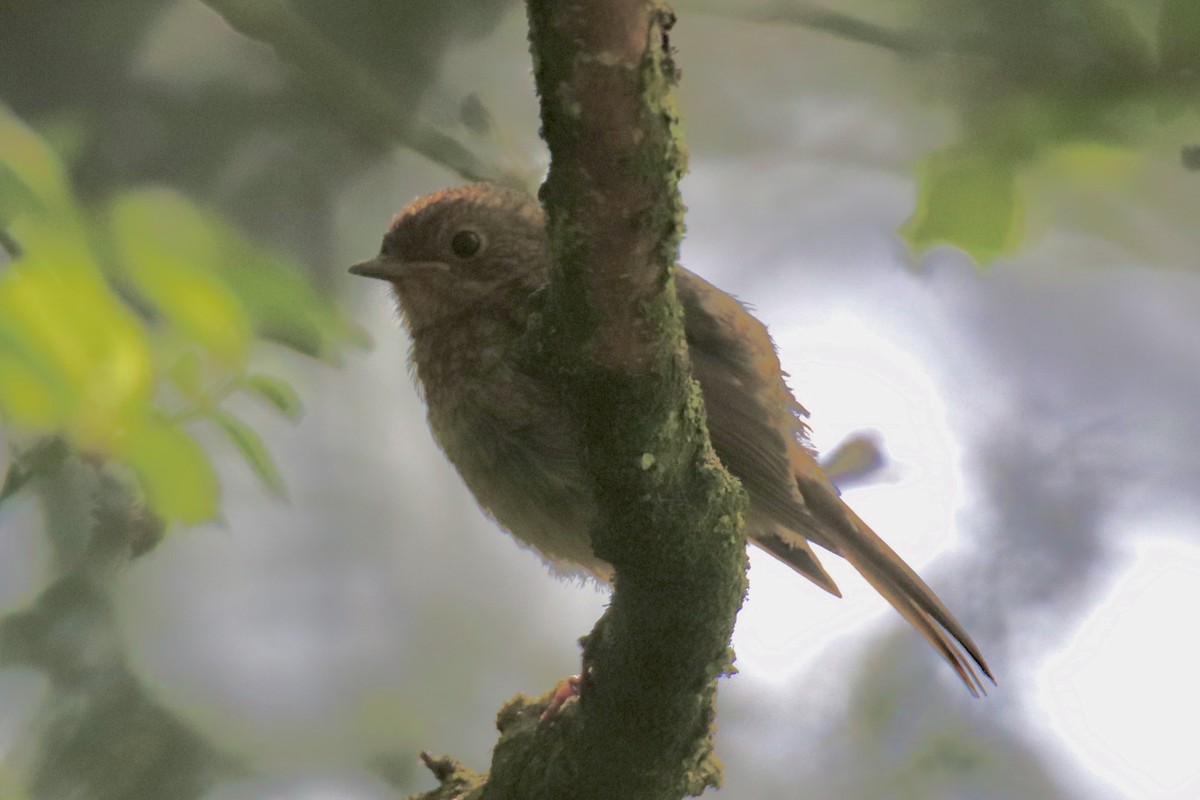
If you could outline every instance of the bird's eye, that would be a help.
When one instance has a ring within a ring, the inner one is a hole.
[[[469,258],[477,254],[481,248],[482,244],[482,240],[479,234],[472,230],[463,229],[454,234],[450,242],[450,247],[454,254],[460,258]]]

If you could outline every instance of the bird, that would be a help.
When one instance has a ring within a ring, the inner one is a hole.
[[[522,544],[536,551],[555,571],[611,580],[612,568],[591,552],[590,529],[598,514],[583,463],[583,451],[569,409],[551,385],[518,357],[519,347],[549,281],[553,256],[543,208],[531,194],[489,183],[471,183],[419,197],[392,218],[377,256],[349,268],[352,274],[390,282],[402,326],[410,337],[409,368],[424,399],[431,433],[483,509]],[[750,501],[744,518],[747,539],[829,593],[842,597],[811,545],[847,560],[943,657],[975,697],[986,693],[980,674],[996,681],[978,646],[930,587],[847,505],[821,467],[809,438],[808,413],[792,394],[768,330],[741,301],[679,265],[674,274],[691,365],[702,394],[713,449],[724,466],[739,480]]]

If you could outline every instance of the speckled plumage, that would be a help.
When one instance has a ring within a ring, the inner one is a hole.
[[[547,283],[551,256],[541,207],[530,197],[489,184],[472,184],[422,197],[394,217],[378,257],[351,270],[392,282],[403,323],[412,338],[410,363],[426,400],[432,433],[483,508],[519,540],[560,571],[588,571],[604,581],[612,571],[591,552],[589,534],[596,513],[568,410],[550,387],[521,367],[514,351],[528,324],[532,298]],[[791,394],[766,328],[736,299],[682,268],[675,274],[693,369],[703,392],[713,446],[723,463],[742,483],[751,501],[746,521],[748,538],[829,592],[841,595],[811,549],[809,541],[846,558],[942,654],[974,694],[983,689],[971,660],[990,678],[991,673],[977,647],[928,586],[844,504],[818,464],[807,438],[806,412]],[[478,251],[464,253],[474,240]]]

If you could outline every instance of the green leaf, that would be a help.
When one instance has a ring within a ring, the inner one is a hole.
[[[153,381],[153,368],[148,342],[139,323],[101,280],[86,278],[85,265],[75,265],[69,282],[60,270],[46,264],[40,248],[31,248],[27,258],[0,276],[0,409],[13,424],[20,424],[37,433],[60,429],[84,449],[104,449],[115,434],[125,413],[149,403]]]
[[[74,202],[65,171],[54,153],[41,137],[22,121],[0,104],[0,158],[7,162],[15,177],[43,203],[64,208],[74,208]]]
[[[362,346],[369,344],[369,338],[362,328],[345,320],[327,298],[316,290],[297,266],[229,232],[227,242],[229,256],[222,262],[223,276],[245,306],[255,326],[262,336],[304,354],[336,363],[338,346],[346,342]]]
[[[71,390],[58,382],[47,381],[26,361],[7,358],[7,354],[0,354],[0,409],[3,409],[6,426],[11,426],[14,430],[34,434],[42,434],[65,426],[71,414],[74,401]]]
[[[255,431],[242,421],[228,412],[219,410],[213,413],[213,419],[226,433],[245,458],[251,467],[268,488],[279,497],[286,499],[287,493],[282,477],[262,440]]]
[[[28,331],[13,322],[7,315],[0,315],[0,407],[6,426],[38,433],[42,433],[66,424],[71,415],[75,400],[74,393],[68,381],[51,359],[42,353],[37,345],[29,341]],[[0,285],[0,307],[5,306],[4,289]]]
[[[39,207],[39,203],[35,194],[16,173],[6,161],[0,159],[0,229],[7,229],[16,218]]]
[[[1017,193],[1015,167],[1011,161],[981,149],[958,147],[933,153],[918,167],[918,196],[915,211],[900,229],[900,234],[918,254],[940,244],[947,244],[960,248],[981,265],[1015,251],[1023,232],[1023,206]]]
[[[261,397],[277,409],[289,420],[298,421],[303,414],[303,408],[298,394],[288,382],[280,378],[259,374],[250,374],[241,378],[240,382],[245,388]]]
[[[196,401],[202,401],[205,397],[202,366],[199,355],[192,350],[183,354],[168,366],[165,372],[166,376],[174,383],[187,398]]]
[[[176,192],[160,189],[126,193],[113,204],[114,235],[130,280],[179,329],[207,347],[236,361],[242,355],[252,329],[262,336],[309,355],[334,360],[338,346],[347,341],[361,341],[366,335],[343,319],[326,296],[318,292],[298,266],[255,245],[220,218],[200,208]]]
[[[1163,0],[1160,11],[1158,32],[1160,69],[1169,80],[1183,80],[1194,86],[1200,85],[1200,3],[1195,0]]]
[[[180,332],[228,363],[239,364],[245,359],[251,337],[250,322],[236,294],[215,271],[225,256],[220,223],[204,214],[179,194],[165,190],[144,190],[119,195],[112,207],[112,232],[124,273],[139,291]]]
[[[117,455],[133,469],[146,493],[150,508],[166,522],[195,523],[212,519],[216,513],[219,490],[216,475],[208,458],[195,440],[183,430],[152,416],[145,416],[128,425],[116,445]]]

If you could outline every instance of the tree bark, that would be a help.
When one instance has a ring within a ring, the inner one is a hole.
[[[592,533],[594,551],[615,568],[612,604],[585,640],[580,698],[547,723],[539,723],[540,704],[519,696],[500,712],[501,735],[487,782],[464,795],[464,775],[446,761],[444,796],[480,797],[489,800],[674,800],[720,784],[720,765],[712,754],[716,679],[731,668],[731,629],[745,593],[744,493],[720,465],[710,446],[699,388],[692,377],[672,275],[683,227],[683,206],[676,187],[685,165],[671,89],[678,77],[668,36],[675,17],[664,5],[645,0],[528,0],[530,42],[551,169],[541,192],[557,261],[542,317],[528,354],[556,381],[585,432],[588,467],[603,517]]]

